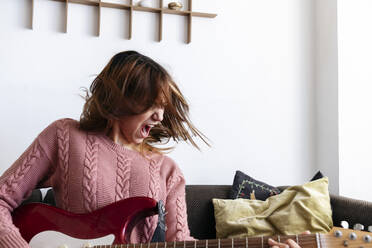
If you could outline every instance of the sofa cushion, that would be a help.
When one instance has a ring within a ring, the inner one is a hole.
[[[320,172],[322,171],[318,171],[312,178],[310,181],[318,180],[319,179],[324,177],[324,175]]]
[[[252,199],[265,200],[269,197],[280,193],[279,189],[275,187],[253,178],[238,170],[235,175],[231,191],[231,198],[234,199],[241,198],[248,199]]]
[[[213,199],[215,214],[217,238],[223,238],[263,235],[267,236],[279,234],[284,235],[296,234],[307,230],[314,232],[326,233],[330,231],[333,226],[329,192],[328,191],[328,178],[324,178],[307,183],[303,185],[290,187],[284,190],[281,194],[272,196],[263,201],[258,200],[240,199],[229,200],[223,199]]]

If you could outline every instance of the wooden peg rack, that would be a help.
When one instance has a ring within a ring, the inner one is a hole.
[[[163,0],[159,0],[159,8],[144,7],[133,5],[133,0],[130,0],[130,4],[123,4],[106,2],[99,0],[52,0],[54,1],[65,2],[65,31],[67,34],[68,13],[68,9],[69,3],[84,4],[84,5],[95,6],[98,8],[98,26],[97,35],[100,36],[101,10],[102,7],[121,9],[129,11],[129,34],[128,39],[132,39],[132,31],[133,11],[139,11],[157,13],[159,16],[159,28],[158,39],[159,43],[162,39],[163,27],[163,14],[171,14],[184,16],[188,16],[187,35],[187,43],[191,43],[192,17],[196,17],[215,18],[217,14],[206,13],[196,12],[192,11],[192,0],[188,0],[188,11],[177,10],[173,10],[163,7]],[[31,28],[33,28],[34,0],[32,0],[32,11]]]

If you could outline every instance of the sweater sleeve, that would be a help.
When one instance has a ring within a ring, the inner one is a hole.
[[[25,240],[21,236],[17,227],[15,227],[12,221],[11,212],[22,203],[25,198],[27,198],[40,181],[45,181],[47,176],[51,174],[52,163],[41,144],[44,144],[46,150],[47,148],[51,156],[52,152],[56,150],[55,144],[55,124],[52,124],[44,130],[26,150],[0,178],[0,248],[28,248],[29,246]]]
[[[168,192],[165,207],[167,213],[166,216],[167,231],[166,232],[166,241],[174,241],[195,240],[190,234],[187,218],[187,211],[185,195],[185,180],[179,168],[176,168],[172,176],[168,179],[167,186]]]

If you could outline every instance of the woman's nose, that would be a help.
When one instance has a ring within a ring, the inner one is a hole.
[[[153,115],[153,119],[156,121],[162,122],[161,121],[163,120],[164,108],[157,108],[154,113]]]

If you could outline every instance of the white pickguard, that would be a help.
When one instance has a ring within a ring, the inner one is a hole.
[[[96,245],[111,245],[116,237],[112,234],[102,237],[95,239],[80,239],[74,238],[59,232],[51,231],[46,231],[40,233],[36,235],[31,239],[30,244],[31,248],[79,248],[92,247]]]

